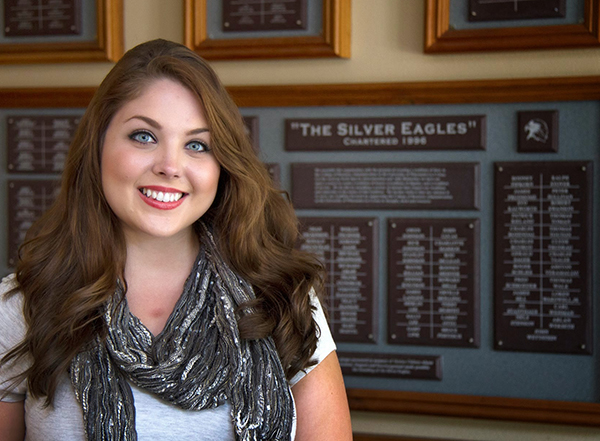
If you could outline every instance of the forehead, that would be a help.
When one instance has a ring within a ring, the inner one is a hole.
[[[186,123],[207,123],[204,107],[198,96],[188,88],[174,80],[165,78],[148,81],[132,99],[125,101],[113,116],[113,120],[121,120],[130,118],[136,115],[141,115],[166,121]]]

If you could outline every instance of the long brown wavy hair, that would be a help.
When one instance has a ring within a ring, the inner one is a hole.
[[[24,341],[7,354],[3,362],[26,355],[31,357],[32,365],[22,374],[33,396],[44,397],[51,403],[60,377],[66,372],[73,357],[99,335],[104,337],[106,330],[102,316],[104,304],[115,292],[117,280],[125,281],[126,246],[119,221],[105,199],[101,183],[101,150],[105,133],[113,116],[127,102],[139,96],[150,82],[164,78],[175,80],[193,92],[202,103],[211,133],[211,148],[222,170],[216,200],[202,219],[213,231],[222,254],[237,273],[253,285],[257,297],[250,308],[241,308],[238,322],[242,338],[255,339],[272,335],[288,378],[307,366],[316,346],[318,330],[312,318],[309,292],[312,287],[320,293],[322,286],[322,266],[315,258],[294,248],[298,234],[297,220],[290,202],[274,185],[265,167],[257,158],[247,134],[240,113],[214,72],[204,60],[185,46],[163,40],[155,40],[140,45],[127,52],[102,82],[82,118],[70,148],[62,178],[60,193],[55,203],[31,228],[21,249],[16,271],[17,286],[12,293],[21,292],[24,299],[24,315],[28,327]]]

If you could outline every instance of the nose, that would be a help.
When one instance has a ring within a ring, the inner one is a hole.
[[[153,172],[157,175],[170,179],[180,177],[182,172],[182,152],[175,145],[169,144],[164,144],[155,150],[155,155],[153,167]]]

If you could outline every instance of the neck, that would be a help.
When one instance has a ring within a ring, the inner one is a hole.
[[[126,275],[143,274],[162,274],[166,273],[177,274],[182,271],[186,273],[189,272],[194,263],[199,250],[199,244],[198,239],[194,231],[191,228],[189,231],[176,237],[164,238],[136,238],[126,237],[127,255],[125,269]]]

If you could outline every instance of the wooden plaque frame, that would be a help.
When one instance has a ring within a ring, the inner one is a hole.
[[[450,0],[426,0],[424,53],[438,53],[461,52],[516,50],[588,47],[600,46],[600,15],[599,11],[600,0],[585,0],[584,15],[584,22],[580,24],[520,27],[503,27],[488,29],[473,29],[455,30],[450,27]]]
[[[208,26],[206,14],[207,0],[185,0],[185,45],[207,59],[216,60],[239,59],[299,58],[339,57],[344,58],[350,58],[351,0],[323,0],[323,27],[321,35],[310,36],[260,38],[228,39],[210,39],[208,35]]]
[[[30,43],[0,44],[0,64],[50,63],[65,62],[98,62],[117,61],[122,55],[124,51],[123,44],[123,0],[96,0],[96,11],[97,33],[95,40],[89,41],[70,41],[51,43]]]
[[[390,83],[256,86],[234,86],[227,88],[239,107],[341,106],[368,105],[449,104],[486,103],[502,103],[600,100],[600,76],[524,79]],[[388,412],[543,423],[561,424],[600,427],[600,403],[434,393],[393,391],[351,388],[347,390],[351,409],[359,411]],[[0,100],[3,108],[58,107],[86,107],[94,92],[94,88],[40,88],[36,89],[0,89]],[[364,437],[360,439],[382,439]]]

